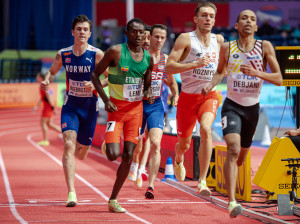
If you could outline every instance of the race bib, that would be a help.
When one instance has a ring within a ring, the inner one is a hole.
[[[106,132],[113,132],[115,129],[116,121],[109,121],[108,123],[107,121]]]
[[[261,86],[261,79],[257,77],[253,77],[242,74],[237,74],[235,79],[231,83],[233,91],[242,94],[259,94],[260,92]]]
[[[162,80],[152,80],[151,85],[152,94],[156,97],[156,96],[160,96],[162,83]]]
[[[91,97],[93,96],[93,92],[87,92],[84,86],[84,82],[80,81],[76,81],[69,79],[69,91],[68,95],[70,95],[78,97]]]
[[[123,98],[128,101],[131,102],[137,101],[141,101],[142,99],[143,94],[142,93],[142,83],[138,84],[124,84],[123,87]]]
[[[214,64],[208,64],[210,65],[200,68],[196,68],[192,70],[191,78],[204,81],[211,81],[214,74],[215,73]]]

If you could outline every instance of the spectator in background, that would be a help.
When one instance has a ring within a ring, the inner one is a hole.
[[[285,30],[283,30],[280,35],[281,37],[281,46],[287,46],[288,44],[288,32]]]
[[[55,114],[55,109],[52,101],[49,92],[43,91],[40,87],[40,95],[41,97],[33,109],[33,111],[36,111],[42,101],[43,105],[43,108],[40,122],[43,134],[43,140],[37,143],[38,145],[45,146],[49,146],[50,144],[48,138],[48,128],[50,128],[54,130],[59,133],[61,133],[61,131],[60,127],[54,124],[53,125],[52,119],[54,112]],[[36,80],[39,84],[40,83],[45,80],[45,75],[41,73],[37,73]]]
[[[273,35],[275,33],[275,29],[270,25],[268,20],[265,20],[262,26],[260,27],[259,28],[257,34],[259,36],[269,35]]]
[[[111,44],[112,33],[109,27],[108,26],[104,26],[102,31],[101,34],[102,39],[101,48],[104,52],[105,51],[111,46]]]
[[[291,28],[290,24],[286,21],[288,20],[283,19],[285,20],[282,20],[282,23],[280,29],[282,31],[288,31],[288,33],[291,29]]]
[[[293,33],[292,34],[293,37],[299,39],[300,37],[300,24],[298,24],[298,27],[294,29]]]
[[[228,41],[237,40],[238,38],[238,33],[236,31],[232,31],[228,37]]]

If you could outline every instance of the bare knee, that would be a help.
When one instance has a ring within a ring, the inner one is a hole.
[[[202,139],[205,140],[211,137],[211,128],[212,127],[203,125],[200,127],[200,131],[201,141]]]
[[[241,150],[239,145],[237,144],[233,144],[228,146],[227,147],[227,155],[228,159],[237,161],[238,157],[239,157],[240,151]]]
[[[130,165],[132,163],[133,157],[133,153],[128,152],[124,153],[123,151],[122,158],[122,163],[124,163]]]
[[[179,151],[185,152],[189,149],[190,145],[190,143],[189,142],[181,143],[181,144],[177,142],[176,145],[177,148],[181,150]]]
[[[116,146],[108,144],[106,144],[106,154],[109,161],[113,161],[117,159],[120,155],[120,149],[116,148]]]

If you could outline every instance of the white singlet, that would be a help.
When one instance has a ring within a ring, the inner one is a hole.
[[[205,47],[201,44],[194,31],[189,33],[191,40],[191,47],[190,51],[188,55],[181,63],[190,63],[199,60],[206,55],[210,57],[210,61],[209,65],[204,67],[192,69],[181,73],[182,85],[182,91],[186,93],[198,94],[201,93],[202,89],[208,85],[217,69],[219,61],[219,50],[217,40],[217,35],[210,33],[210,45],[207,47]],[[212,91],[216,89],[213,87]]]
[[[255,69],[261,71],[265,71],[265,68],[263,64],[262,40],[256,40],[253,49],[249,53],[245,53],[241,50],[239,48],[236,40],[230,41],[229,46],[230,51],[227,69],[227,97],[233,101],[243,106],[251,106],[259,103],[259,98],[262,85],[264,80],[260,78],[246,75],[240,72],[240,65],[243,64],[251,65]]]

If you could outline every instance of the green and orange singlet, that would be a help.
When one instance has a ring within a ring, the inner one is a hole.
[[[143,59],[139,62],[135,61],[132,57],[129,51],[126,42],[121,45],[121,56],[118,65],[115,67],[109,67],[108,83],[110,96],[116,99],[121,100],[132,102],[142,100],[143,92],[142,88],[143,84],[144,75],[150,64],[150,56],[148,52],[144,50],[144,54]]]

